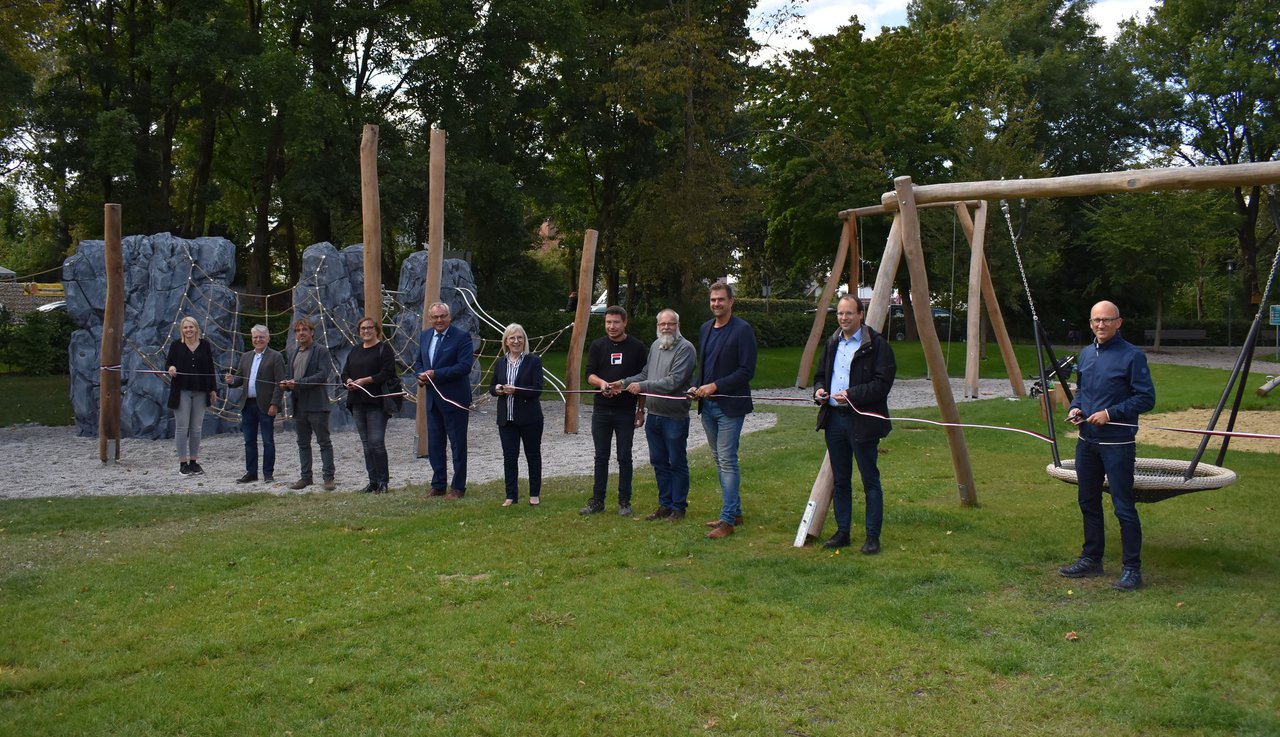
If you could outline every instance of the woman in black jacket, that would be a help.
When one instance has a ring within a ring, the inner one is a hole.
[[[386,428],[389,417],[383,395],[400,389],[399,382],[392,383],[396,378],[394,352],[384,340],[381,325],[371,317],[364,317],[357,324],[357,331],[361,341],[348,355],[341,377],[347,390],[347,405],[353,416],[362,443],[369,484],[361,491],[367,493],[386,493],[389,483],[389,461],[385,443]]]
[[[210,344],[201,337],[200,325],[193,317],[185,316],[180,322],[181,338],[171,343],[166,360],[167,372],[170,378],[169,408],[175,411],[175,440],[181,476],[198,475],[205,473],[197,461],[202,434],[202,426],[205,410],[216,401],[215,365]]]
[[[502,344],[505,352],[497,359],[492,374],[490,393],[498,398],[497,422],[503,453],[506,496],[503,507],[512,506],[518,502],[518,458],[520,445],[523,444],[529,475],[529,504],[535,506],[540,503],[541,476],[541,442],[544,423],[540,400],[543,384],[543,371],[540,357],[528,351],[527,336],[521,324],[512,323],[504,330]]]

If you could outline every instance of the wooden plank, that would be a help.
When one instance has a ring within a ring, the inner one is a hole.
[[[972,199],[1024,199],[1083,196],[1096,194],[1222,188],[1280,183],[1280,160],[1219,166],[1179,167],[1159,168],[1031,179],[978,181],[916,186],[912,189],[917,206],[939,202]],[[899,198],[895,191],[882,194],[881,203],[887,210],[898,210]]]

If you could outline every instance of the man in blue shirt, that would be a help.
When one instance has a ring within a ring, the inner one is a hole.
[[[753,410],[749,383],[754,375],[757,359],[757,343],[751,325],[733,315],[733,292],[729,283],[717,282],[709,288],[709,304],[713,317],[700,327],[700,364],[694,376],[697,385],[690,390],[690,397],[698,400],[698,411],[717,469],[722,492],[722,509],[719,518],[708,522],[708,539],[720,539],[729,536],[743,520],[740,493],[739,442],[746,415]]]
[[[451,308],[443,302],[436,302],[427,309],[431,327],[422,332],[414,365],[418,385],[426,387],[426,407],[417,410],[427,412],[428,456],[432,471],[429,496],[444,496],[448,499],[460,499],[465,495],[467,474],[467,437],[472,388],[470,378],[474,357],[474,343],[470,334],[452,325]],[[452,456],[453,474],[447,494],[445,490],[448,469],[446,455]]]
[[[880,536],[883,517],[883,495],[877,463],[878,442],[890,432],[891,421],[854,412],[853,406],[861,412],[888,417],[887,399],[896,375],[896,361],[891,347],[881,335],[862,323],[862,304],[856,296],[846,295],[838,301],[836,314],[839,328],[827,343],[814,375],[814,399],[821,405],[817,421],[818,429],[824,430],[833,476],[833,505],[838,532],[823,544],[828,549],[851,545],[852,501],[852,465],[856,458],[865,496],[865,540],[860,552],[870,555],[880,552]]]
[[[1110,488],[1115,515],[1120,525],[1123,571],[1114,588],[1129,591],[1142,587],[1140,550],[1142,538],[1141,527],[1132,492],[1133,487],[1138,416],[1154,408],[1155,394],[1145,354],[1118,334],[1122,323],[1118,308],[1113,302],[1103,301],[1092,307],[1089,323],[1096,340],[1081,352],[1078,367],[1078,389],[1066,418],[1080,428],[1075,460],[1078,488],[1078,500],[1083,519],[1084,543],[1080,557],[1075,563],[1058,569],[1061,575],[1073,578],[1103,576],[1104,520],[1102,500],[1104,476]]]

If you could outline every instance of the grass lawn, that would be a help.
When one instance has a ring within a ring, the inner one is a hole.
[[[69,397],[69,375],[25,376],[14,374],[0,374],[0,397],[4,397],[4,401],[0,401],[0,427],[32,423],[48,426],[62,426],[72,424],[74,420]]]
[[[1080,549],[1080,524],[1073,488],[1047,478],[1045,446],[1023,436],[989,431],[968,433],[980,507],[959,508],[944,432],[900,424],[881,447],[887,510],[881,556],[790,547],[823,448],[809,408],[783,407],[776,428],[745,436],[742,447],[745,525],[726,541],[704,540],[699,522],[716,516],[720,497],[707,451],[694,453],[690,518],[681,524],[575,514],[591,485],[587,478],[555,479],[544,489],[543,506],[501,509],[501,483],[477,486],[459,503],[424,498],[420,486],[381,497],[353,494],[32,500],[0,502],[0,734],[83,735],[876,735],[1280,735],[1280,561],[1275,454],[1233,453],[1227,462],[1242,478],[1232,487],[1143,506],[1146,589],[1130,595],[1111,590],[1120,552],[1113,518],[1107,578],[1070,582],[1054,572]],[[1214,402],[1226,372],[1155,366],[1161,410]],[[962,406],[967,421],[1040,428],[1035,402],[994,400]],[[657,492],[646,468],[636,474],[637,510],[648,511]],[[1186,458],[1190,451],[1141,447],[1140,456]]]

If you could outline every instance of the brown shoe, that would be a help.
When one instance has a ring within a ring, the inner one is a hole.
[[[714,528],[720,525],[722,521],[719,519],[714,519],[703,524],[708,528]],[[734,522],[734,526],[738,526],[743,524],[744,519],[742,515],[736,515]]]
[[[667,518],[668,521],[673,523],[676,522],[683,521],[686,515],[685,510],[676,509],[672,509]]]
[[[706,537],[710,539],[720,539],[728,536],[734,533],[735,527],[723,522],[718,522],[716,527],[706,534]]]
[[[322,488],[327,491],[332,491],[336,490],[336,484],[334,479],[325,479],[322,484]]]
[[[446,493],[444,489],[432,488],[426,496],[433,497],[443,497]]]
[[[310,479],[299,479],[299,480],[288,486],[288,488],[292,490],[301,490],[313,484]]]
[[[664,506],[659,506],[654,512],[646,516],[644,519],[648,521],[653,521],[669,517],[673,510]]]
[[[466,492],[454,489],[450,489],[445,495],[445,498],[449,500],[454,500],[463,498]]]

